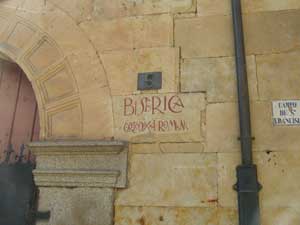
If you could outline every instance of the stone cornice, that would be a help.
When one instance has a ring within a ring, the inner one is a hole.
[[[43,142],[33,142],[28,144],[28,148],[30,149],[33,154],[38,155],[75,155],[73,154],[82,155],[88,155],[93,154],[91,155],[108,154],[118,154],[122,152],[127,146],[127,142],[117,141],[54,141],[52,142],[48,141]]]
[[[116,187],[118,180],[119,175],[120,177],[120,171],[103,171],[81,170],[35,170],[34,173],[35,181],[36,185],[40,186],[57,187]]]
[[[37,142],[29,143],[27,147],[36,157],[37,165],[34,171],[35,182],[38,186],[57,187],[102,187],[125,188],[127,184],[127,164],[128,146],[126,142],[118,141],[47,141],[45,142]]]

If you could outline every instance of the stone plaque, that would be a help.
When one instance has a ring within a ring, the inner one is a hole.
[[[204,94],[177,94],[159,94],[119,96],[113,98],[116,136],[123,139],[128,139],[139,142],[150,141],[156,138],[162,141],[175,141],[179,142],[188,141],[198,141],[202,140],[201,125],[201,113],[205,108],[205,103]]]
[[[282,100],[278,101],[274,101],[272,102],[273,108],[273,125],[276,126],[300,126],[300,100]]]

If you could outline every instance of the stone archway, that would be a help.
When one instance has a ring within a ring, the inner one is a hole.
[[[45,15],[37,15],[33,13],[25,11],[12,10],[4,7],[0,8],[0,48],[1,56],[16,62],[25,72],[32,84],[39,107],[40,123],[41,130],[40,135],[41,140],[62,139],[110,139],[113,135],[113,125],[112,106],[110,93],[105,73],[99,57],[90,42],[71,19],[57,8],[52,6],[51,11]],[[73,37],[77,40],[70,41]]]
[[[72,18],[52,4],[47,2],[47,12],[18,9],[18,3],[26,1],[14,1],[8,6],[6,1],[0,3],[0,57],[17,63],[28,77],[33,87],[38,105],[40,120],[40,142],[32,143],[27,146],[37,158],[37,164],[34,173],[35,181],[40,190],[39,208],[51,211],[50,223],[58,225],[71,223],[76,224],[90,224],[89,221],[94,221],[94,224],[113,224],[113,214],[114,192],[115,188],[125,188],[127,184],[127,163],[128,147],[126,143],[115,141],[104,141],[114,136],[113,127],[112,99],[105,71],[97,52],[89,40]],[[37,8],[39,3],[45,1],[36,1]],[[103,141],[86,141],[88,140],[105,140]],[[86,205],[94,207],[87,208]]]

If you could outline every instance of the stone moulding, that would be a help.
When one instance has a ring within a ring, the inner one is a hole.
[[[127,143],[120,141],[48,141],[43,142],[33,142],[27,145],[35,156],[42,155],[72,155],[77,154],[82,155],[82,154],[86,155],[90,154],[94,155],[105,154],[119,154],[123,151],[126,146],[127,148]]]
[[[35,170],[34,173],[35,181],[38,186],[45,187],[53,186],[56,187],[116,187],[118,179],[120,175],[120,171],[98,171],[66,170]]]
[[[98,187],[125,188],[127,185],[127,164],[128,146],[126,142],[118,141],[56,141],[50,142],[47,141],[43,142],[34,142],[27,145],[27,147],[36,157],[37,166],[33,173],[36,184],[40,187]]]

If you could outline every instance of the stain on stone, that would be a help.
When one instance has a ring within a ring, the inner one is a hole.
[[[139,225],[146,225],[144,216],[142,216],[138,221]]]
[[[206,201],[209,203],[218,203],[218,199],[210,199]]]
[[[271,158],[269,158],[268,161],[269,163],[271,160]]]
[[[162,216],[160,216],[159,219],[159,221],[164,221],[164,217]]]

